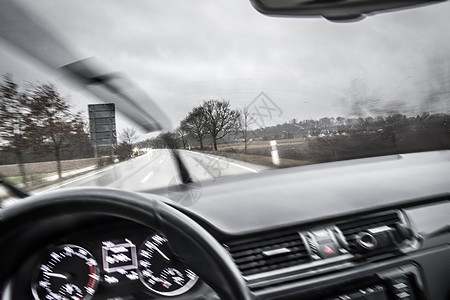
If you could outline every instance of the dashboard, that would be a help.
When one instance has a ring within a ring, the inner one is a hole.
[[[289,227],[277,231],[251,235],[230,239],[226,245],[254,295],[259,299],[447,299],[450,295],[448,288],[450,257],[450,237],[448,225],[450,213],[450,201],[444,198],[409,207],[370,212],[327,221]]]
[[[264,174],[219,179],[212,183],[203,183],[201,200],[187,207],[169,200],[161,191],[133,193],[107,189],[77,189],[57,191],[28,200],[12,209],[3,211],[0,239],[0,256],[2,269],[13,271],[0,274],[3,284],[2,299],[237,299],[377,299],[450,300],[450,214],[449,173],[450,151],[435,152],[350,161],[268,172]],[[3,222],[15,208],[14,223]],[[133,210],[134,214],[124,216],[122,208]],[[8,264],[14,257],[16,265]]]

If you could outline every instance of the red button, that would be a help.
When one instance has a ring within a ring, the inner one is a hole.
[[[335,252],[334,250],[329,247],[330,246],[325,245],[324,248],[324,252],[327,254],[334,254]]]

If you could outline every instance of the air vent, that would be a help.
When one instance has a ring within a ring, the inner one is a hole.
[[[360,252],[357,241],[359,233],[368,232],[375,230],[382,229],[390,231],[389,235],[391,240],[390,243],[395,244],[401,242],[403,239],[400,232],[401,222],[397,211],[387,211],[389,212],[384,212],[347,220],[335,224],[340,228],[348,243],[350,252]]]
[[[310,261],[310,259],[303,243],[298,233],[294,231],[290,233],[281,234],[274,236],[261,236],[257,238],[242,239],[237,241],[233,241],[227,244],[228,249],[241,272],[245,276],[270,271],[301,264]]]

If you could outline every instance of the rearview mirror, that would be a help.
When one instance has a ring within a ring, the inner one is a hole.
[[[430,1],[420,0],[398,0],[394,1],[390,0],[250,0],[254,8],[263,14],[274,16],[318,17],[321,16],[331,21],[356,21],[361,19],[368,15],[378,13],[384,11],[389,11],[407,8],[414,6],[433,4],[447,1],[445,0]]]

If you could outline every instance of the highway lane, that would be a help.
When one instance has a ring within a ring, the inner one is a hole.
[[[61,188],[94,186],[107,187],[137,191],[160,188],[165,188],[179,183],[178,171],[173,158],[171,151],[167,149],[153,149],[146,154],[125,162],[120,163],[100,170],[98,170],[34,191],[33,194],[40,193]],[[218,156],[183,150],[180,150],[180,155],[187,168],[195,181],[199,182],[215,180],[216,177],[235,175],[247,173],[257,173],[268,168]]]

